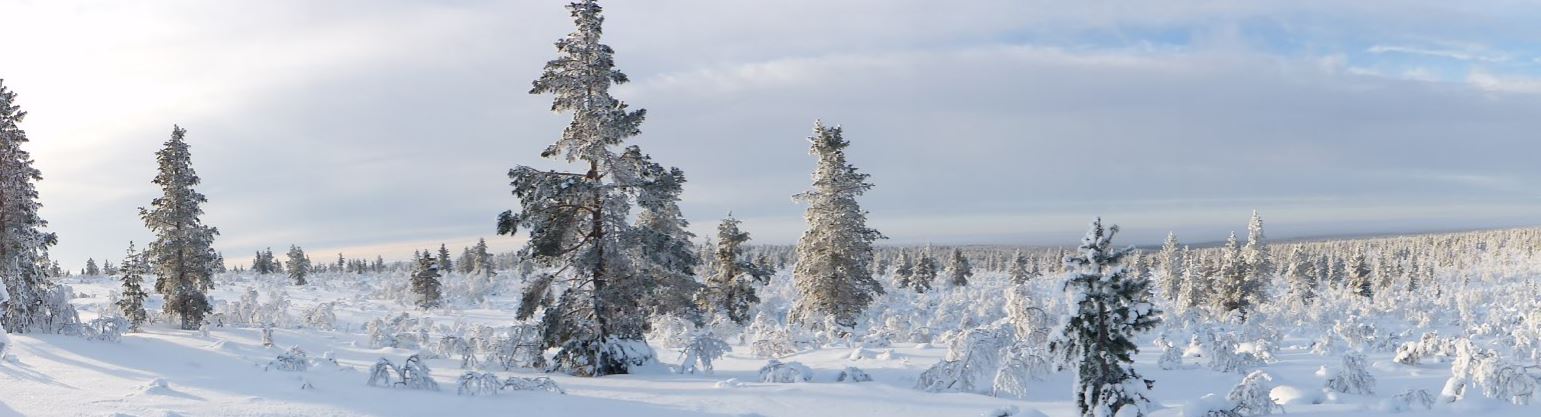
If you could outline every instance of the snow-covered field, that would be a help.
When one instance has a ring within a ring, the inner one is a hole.
[[[479,325],[505,327],[515,323],[519,279],[502,280],[498,293],[477,304],[450,300],[451,307],[422,313],[400,302],[403,273],[311,275],[309,286],[294,286],[282,275],[221,274],[211,295],[224,313],[251,288],[271,307],[275,294],[283,293],[288,306],[259,320],[280,323],[272,332],[272,346],[263,346],[260,328],[234,325],[210,328],[206,335],[157,322],[116,342],[62,335],[12,334],[13,345],[0,366],[0,415],[49,416],[423,416],[427,415],[616,416],[902,416],[1075,415],[1072,372],[1058,371],[1033,380],[1019,398],[955,392],[928,392],[915,388],[922,372],[946,357],[956,329],[933,329],[936,345],[897,340],[885,346],[828,345],[800,349],[777,360],[802,363],[812,370],[811,382],[761,383],[760,368],[767,364],[741,339],[729,337],[734,350],[716,362],[713,375],[675,373],[679,352],[654,339],[661,364],[638,374],[585,378],[525,369],[482,368],[499,377],[550,377],[565,393],[504,390],[492,396],[457,395],[457,382],[464,372],[459,358],[444,357],[426,360],[439,391],[367,386],[371,366],[384,357],[399,365],[416,352],[431,356],[435,347],[372,347],[367,322],[408,312],[412,318],[429,317],[429,340],[469,332]],[[1443,324],[1499,317],[1525,305],[1490,297],[1491,304],[1471,304],[1482,297],[1449,297],[1465,301],[1363,305],[1352,305],[1353,297],[1324,289],[1310,320],[1326,323],[1322,327],[1270,328],[1289,321],[1283,309],[1260,309],[1250,326],[1229,327],[1172,320],[1142,338],[1135,368],[1154,383],[1152,416],[1199,415],[1230,392],[1254,368],[1271,377],[1266,389],[1282,411],[1292,415],[1440,415],[1537,416],[1541,408],[1479,396],[1475,384],[1460,402],[1441,399],[1456,359],[1447,348],[1433,349],[1416,366],[1393,361],[1396,349],[1426,331],[1460,335],[1463,330]],[[902,328],[1006,320],[1008,280],[1002,272],[981,272],[967,288],[942,288],[923,295],[891,290],[868,314]],[[1276,346],[1260,350],[1246,341],[1233,345],[1238,352],[1251,351],[1273,356],[1235,371],[1215,371],[1204,343],[1187,344],[1193,334],[1247,335],[1259,332],[1275,334]],[[1327,378],[1341,368],[1346,351],[1363,351],[1374,382],[1372,394],[1344,394],[1325,388]],[[65,278],[79,297],[73,301],[86,321],[102,312],[119,283],[112,277]],[[1485,279],[1501,286],[1534,271],[1527,253],[1478,261]],[[1028,286],[1046,311],[1064,311],[1055,278],[1043,278]],[[762,292],[766,313],[786,304],[790,278],[784,270]],[[311,366],[302,372],[272,369],[276,357],[296,347],[308,352]],[[335,329],[321,330],[304,316],[319,303],[334,303]],[[1157,337],[1170,335],[1175,352],[1185,352],[1181,365],[1163,362]],[[1523,338],[1487,330],[1466,331],[1480,345]],[[849,366],[871,375],[872,382],[852,383],[834,381]],[[1509,296],[1533,301],[1536,287],[1525,279]],[[1398,397],[1421,390],[1434,401],[1427,409]],[[1491,320],[1526,327],[1535,317]],[[1381,315],[1359,320],[1351,311],[1376,311]],[[158,295],[146,307],[159,310]],[[1440,274],[1446,280],[1463,274]]]

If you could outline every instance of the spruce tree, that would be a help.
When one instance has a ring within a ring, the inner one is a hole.
[[[311,269],[311,262],[302,249],[296,245],[291,245],[290,249],[287,253],[287,271],[289,276],[293,281],[295,285],[301,286],[306,285],[306,278]]]
[[[93,258],[88,258],[88,260],[82,274],[86,276],[97,276],[101,275],[101,271],[96,262]]]
[[[1183,258],[1184,252],[1174,232],[1169,232],[1158,255],[1158,262],[1162,263],[1157,281],[1159,288],[1168,301],[1176,302],[1183,287],[1183,269],[1185,262]]]
[[[9,294],[9,300],[0,304],[0,325],[6,332],[19,333],[35,330],[49,332],[58,330],[75,323],[72,306],[49,306],[50,293],[58,290],[59,286],[48,278],[49,272],[44,262],[48,248],[56,243],[56,235],[44,231],[48,223],[37,214],[40,206],[35,182],[42,180],[41,172],[34,167],[30,154],[22,147],[30,141],[20,125],[27,114],[16,102],[16,94],[8,89],[0,78],[0,287],[0,293]]]
[[[1020,285],[1027,283],[1035,275],[1031,270],[1030,262],[1018,249],[1014,254],[1008,272],[1008,276],[1013,284]]]
[[[932,288],[939,271],[939,267],[934,259],[930,254],[929,249],[920,255],[920,259],[916,263],[913,274],[909,282],[911,288],[918,293],[924,293],[928,291]]]
[[[473,246],[470,251],[470,259],[472,264],[469,273],[488,276],[495,275],[495,266],[493,263],[493,257],[489,250],[485,239],[479,239],[476,245]]]
[[[789,313],[789,321],[810,325],[821,325],[828,318],[841,329],[828,329],[842,334],[855,326],[858,317],[875,298],[884,292],[880,283],[872,277],[870,266],[873,256],[873,241],[884,238],[882,234],[866,225],[866,213],[855,199],[873,187],[867,182],[868,176],[847,162],[844,149],[850,145],[843,137],[841,127],[825,127],[822,122],[815,122],[810,152],[817,159],[812,189],[796,197],[809,205],[804,217],[809,225],[796,247],[797,262],[793,275],[798,297]]]
[[[655,163],[635,145],[619,149],[625,139],[637,135],[646,111],[632,110],[609,94],[610,86],[628,81],[625,75],[614,68],[613,49],[601,43],[602,9],[594,0],[583,0],[567,6],[578,29],[556,43],[559,57],[547,63],[541,76],[533,82],[532,94],[553,94],[553,111],[573,116],[561,137],[541,154],[583,166],[581,172],[545,171],[522,165],[508,172],[521,207],[517,215],[512,210],[499,215],[498,233],[511,235],[526,229],[530,237],[518,257],[553,272],[536,275],[526,287],[517,316],[524,320],[545,308],[541,318],[544,347],[558,349],[551,369],[584,376],[618,374],[654,359],[643,337],[652,314],[694,306],[690,299],[699,285],[690,274],[697,262],[677,206],[683,174]],[[631,224],[633,204],[643,208]]]
[[[894,279],[896,288],[908,288],[912,285],[912,281],[914,272],[914,265],[907,250],[899,254],[897,265],[894,271]]]
[[[1258,212],[1254,210],[1248,224],[1248,240],[1240,251],[1241,264],[1246,268],[1244,272],[1247,278],[1243,290],[1249,305],[1256,306],[1265,302],[1266,291],[1266,285],[1275,273],[1276,267],[1265,239],[1262,220]]]
[[[1253,285],[1250,270],[1234,231],[1229,236],[1220,253],[1220,267],[1217,273],[1215,306],[1221,313],[1235,313],[1245,317],[1252,307],[1252,298],[1249,294],[1249,289]]]
[[[165,297],[163,311],[170,316],[180,317],[181,329],[194,330],[201,326],[204,316],[212,309],[205,292],[211,288],[215,253],[211,246],[214,238],[218,233],[217,229],[203,224],[199,218],[203,213],[201,205],[207,201],[205,196],[193,189],[201,182],[192,167],[189,147],[184,138],[186,130],[174,125],[171,139],[156,153],[160,171],[152,182],[161,187],[162,195],[152,200],[149,209],[140,208],[140,215],[146,226],[157,238],[148,245],[146,262],[157,277],[156,290]]]
[[[1345,281],[1350,291],[1357,295],[1367,298],[1373,298],[1374,292],[1373,287],[1371,267],[1366,259],[1366,255],[1364,249],[1360,248],[1355,248],[1350,255],[1344,266],[1346,271]]]
[[[715,255],[715,271],[707,278],[706,287],[703,292],[705,304],[703,308],[708,317],[722,316],[739,325],[744,325],[752,319],[751,308],[760,301],[756,293],[755,284],[763,284],[768,282],[770,273],[751,262],[743,252],[742,246],[750,240],[750,235],[739,228],[740,221],[730,215],[719,224]]]
[[[140,252],[135,248],[134,242],[130,242],[121,266],[121,275],[120,279],[122,284],[121,296],[116,305],[123,316],[130,324],[130,331],[138,332],[148,317],[143,301],[149,296],[142,288],[143,281],[144,265]]]
[[[448,250],[446,245],[441,243],[437,256],[438,268],[444,273],[449,273],[454,270],[452,261],[450,258],[450,251]]]
[[[442,306],[442,297],[439,264],[428,251],[423,251],[421,255],[416,256],[410,282],[412,290],[416,297],[414,302],[418,308],[426,310],[432,308],[436,308]]]
[[[960,248],[954,248],[947,269],[950,285],[957,287],[968,286],[968,279],[974,275],[973,270],[969,260],[965,257]]]
[[[1051,349],[1063,357],[1066,363],[1075,369],[1077,378],[1074,390],[1078,409],[1083,417],[1102,417],[1118,415],[1143,415],[1148,400],[1146,393],[1153,385],[1153,381],[1144,379],[1134,370],[1132,356],[1139,352],[1134,339],[1137,333],[1154,328],[1159,322],[1160,313],[1150,302],[1149,281],[1129,275],[1120,262],[1133,248],[1115,249],[1111,241],[1118,230],[1117,225],[1104,230],[1100,217],[1093,221],[1076,254],[1065,258],[1065,265],[1073,271],[1065,285],[1065,290],[1074,292],[1074,312],[1065,325],[1059,338],[1051,343]]]

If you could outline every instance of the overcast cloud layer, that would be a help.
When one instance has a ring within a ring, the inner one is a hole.
[[[649,114],[635,145],[688,173],[684,210],[702,235],[731,210],[760,243],[792,243],[802,231],[801,208],[788,197],[806,188],[812,164],[804,140],[816,118],[845,126],[851,160],[878,185],[864,200],[874,225],[896,242],[1072,244],[1094,214],[1125,227],[1129,243],[1154,243],[1170,229],[1189,242],[1216,241],[1260,209],[1274,238],[1541,224],[1541,137],[1540,7],[1505,1],[1445,2],[1229,1],[1091,2],[875,0],[853,1],[607,1],[607,39],[632,82],[614,93]],[[235,264],[262,247],[304,246],[322,260],[334,254],[395,258],[444,242],[456,249],[484,236],[497,248],[513,249],[516,239],[493,236],[495,214],[515,206],[504,173],[517,164],[557,167],[537,154],[558,135],[566,117],[548,113],[549,98],[525,93],[570,23],[559,1],[145,1],[129,2],[0,0],[0,75],[31,114],[25,124],[43,181],[44,214],[62,240],[53,255],[75,269],[88,257],[118,259],[128,240],[149,241],[135,209],[152,199],[153,154],[177,122],[186,128],[209,201],[205,221],[223,232],[216,245]]]

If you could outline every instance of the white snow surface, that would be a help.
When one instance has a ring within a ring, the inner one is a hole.
[[[404,312],[433,317],[436,323],[464,322],[503,326],[512,324],[517,292],[507,289],[474,308],[453,307],[424,313],[398,303],[363,295],[353,286],[361,278],[315,275],[307,287],[286,286],[287,276],[273,275],[257,277],[221,275],[211,296],[219,301],[237,300],[248,287],[259,287],[265,300],[271,289],[284,288],[291,302],[290,313],[298,316],[317,303],[336,302],[337,330],[275,328],[274,346],[263,347],[260,328],[210,327],[207,337],[163,323],[147,324],[143,332],[125,334],[120,343],[92,341],[74,335],[13,334],[7,359],[0,359],[0,416],[405,416],[464,415],[684,417],[697,416],[830,417],[867,416],[904,417],[1011,415],[1074,416],[1072,372],[1062,371],[1034,383],[1025,399],[1008,399],[976,394],[923,392],[913,388],[920,373],[947,355],[944,344],[895,343],[891,348],[825,348],[778,358],[784,362],[799,362],[813,369],[812,382],[790,384],[760,383],[757,372],[768,360],[749,355],[750,348],[734,341],[734,351],[718,361],[713,375],[658,372],[588,379],[533,370],[493,371],[500,378],[550,376],[566,393],[505,391],[497,396],[458,396],[454,390],[462,371],[458,359],[427,359],[441,390],[436,392],[365,386],[370,366],[383,357],[399,364],[416,350],[369,347],[364,322]],[[1449,364],[1434,360],[1415,366],[1392,365],[1390,353],[1369,353],[1378,384],[1376,396],[1323,393],[1318,368],[1338,366],[1340,356],[1311,354],[1308,340],[1286,339],[1266,369],[1278,385],[1271,393],[1291,416],[1333,415],[1353,416],[1397,414],[1380,405],[1392,395],[1413,388],[1438,392],[1450,375]],[[1185,358],[1181,369],[1163,370],[1155,364],[1161,352],[1143,344],[1135,365],[1145,377],[1156,381],[1151,416],[1179,416],[1228,392],[1244,374],[1215,372],[1202,365],[1204,358]],[[1480,403],[1471,400],[1407,412],[1417,415],[1541,416],[1541,406]],[[74,300],[84,321],[95,317],[118,287],[114,278],[66,278],[79,297]],[[264,370],[266,364],[292,347],[301,347],[312,358],[334,357],[338,366],[314,366],[303,372]],[[867,383],[834,383],[835,376],[849,365],[861,368],[875,380]],[[678,351],[654,345],[665,364],[678,360]],[[146,308],[159,308],[158,296]]]

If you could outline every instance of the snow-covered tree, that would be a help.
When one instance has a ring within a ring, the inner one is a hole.
[[[625,75],[614,68],[613,49],[601,43],[602,9],[594,0],[583,0],[567,6],[578,29],[556,43],[560,56],[548,63],[530,93],[554,95],[552,111],[570,113],[573,118],[559,139],[541,154],[584,166],[583,172],[545,171],[522,165],[510,171],[514,193],[521,205],[519,213],[505,212],[499,217],[499,234],[515,234],[520,227],[529,231],[529,241],[517,255],[533,266],[544,267],[553,272],[532,276],[517,315],[524,320],[543,310],[541,329],[546,347],[559,349],[551,368],[589,377],[628,372],[630,368],[656,359],[643,339],[650,317],[663,311],[693,308],[692,297],[699,285],[690,274],[697,263],[677,204],[684,174],[655,163],[635,145],[617,151],[625,139],[637,135],[646,111],[632,110],[609,94],[610,86],[628,81]],[[643,208],[632,225],[630,212],[634,204]]]
[[[1368,371],[1365,355],[1357,352],[1347,352],[1342,359],[1342,366],[1335,371],[1333,375],[1329,377],[1325,384],[1326,388],[1342,393],[1355,394],[1373,394],[1376,380]]]
[[[932,288],[940,269],[935,259],[930,254],[929,250],[921,254],[915,266],[909,282],[910,288],[914,289],[917,293],[924,293],[928,291]]]
[[[1371,298],[1374,294],[1372,278],[1371,276],[1372,272],[1363,249],[1355,249],[1350,255],[1344,265],[1345,273],[1344,280],[1349,289],[1355,294],[1367,298]]]
[[[290,249],[287,253],[287,271],[289,276],[293,281],[295,285],[306,286],[306,277],[309,273],[311,269],[311,264],[309,259],[301,248],[296,245],[291,245]]]
[[[1035,265],[1024,256],[1019,249],[1013,256],[1012,262],[1009,268],[1008,273],[1010,279],[1013,284],[1023,284],[1036,277],[1039,273]]]
[[[1182,289],[1182,282],[1184,262],[1183,258],[1185,254],[1174,232],[1169,232],[1157,257],[1160,267],[1156,276],[1156,282],[1161,293],[1169,301],[1176,302]]]
[[[446,245],[441,243],[441,246],[437,253],[437,261],[439,270],[447,274],[454,271],[452,261],[450,255],[450,251],[448,250]]]
[[[1183,265],[1181,269],[1179,292],[1174,303],[1181,313],[1199,308],[1208,304],[1210,299],[1210,295],[1213,290],[1208,271],[1205,267],[1206,263],[1189,248],[1185,246],[1182,250]]]
[[[161,187],[162,195],[152,200],[149,209],[141,208],[140,215],[148,229],[158,237],[148,245],[146,262],[157,277],[155,289],[165,297],[163,312],[180,318],[182,330],[198,330],[204,317],[212,309],[205,292],[211,288],[215,254],[211,246],[214,238],[218,233],[217,229],[203,224],[199,218],[203,213],[202,204],[206,202],[205,196],[193,189],[201,182],[192,167],[189,147],[184,138],[186,130],[175,125],[171,138],[157,154],[159,172],[152,182]]]
[[[1263,304],[1266,293],[1266,284],[1276,271],[1275,263],[1265,239],[1262,220],[1259,214],[1254,210],[1248,224],[1248,234],[1247,241],[1240,251],[1240,262],[1244,267],[1246,279],[1245,295],[1250,305],[1254,306]]]
[[[256,252],[253,263],[252,271],[258,274],[270,274],[276,272],[277,266],[277,262],[270,248],[265,250],[260,250]]]
[[[1220,267],[1217,272],[1215,306],[1218,312],[1239,314],[1243,317],[1253,309],[1259,293],[1262,289],[1252,274],[1252,268],[1245,256],[1245,252],[1238,242],[1234,232],[1227,239],[1220,255]]]
[[[756,284],[763,284],[768,282],[770,271],[763,270],[757,265],[753,264],[743,252],[742,246],[750,240],[749,234],[738,227],[741,222],[730,215],[719,226],[715,252],[716,270],[708,277],[703,293],[705,301],[703,308],[708,317],[720,315],[737,324],[743,325],[753,318],[751,308],[760,301],[756,293]]]
[[[798,199],[810,205],[804,216],[809,226],[799,241],[796,251],[798,261],[793,274],[798,296],[789,314],[789,321],[817,326],[832,318],[834,324],[845,329],[829,329],[839,333],[854,327],[858,317],[876,296],[884,293],[882,285],[871,276],[872,246],[875,240],[883,238],[882,234],[866,225],[866,213],[855,200],[873,186],[867,182],[868,177],[846,161],[845,149],[850,143],[843,138],[841,127],[825,127],[822,122],[815,122],[810,151],[818,160],[813,177],[813,189],[798,195]]]
[[[442,297],[439,265],[430,252],[424,251],[420,256],[416,257],[410,283],[414,298],[415,305],[422,309],[436,308],[442,306]]]
[[[948,263],[946,271],[951,285],[955,287],[962,287],[968,285],[968,281],[974,274],[972,266],[969,261],[964,255],[961,248],[954,248]]]
[[[96,262],[93,258],[88,258],[85,267],[82,271],[82,276],[97,276],[101,275],[101,271]]]
[[[42,231],[48,224],[37,213],[41,206],[36,189],[36,182],[42,179],[41,172],[34,166],[30,154],[22,147],[30,140],[20,125],[27,114],[16,102],[16,94],[8,89],[0,79],[0,287],[0,291],[9,295],[9,302],[0,302],[0,325],[6,332],[55,331],[75,322],[68,319],[74,315],[72,306],[49,306],[49,294],[57,291],[60,286],[48,279],[48,265],[44,264],[48,247],[56,243],[56,235]],[[67,308],[71,311],[55,316],[52,311],[62,311]]]
[[[1153,385],[1153,381],[1142,378],[1132,367],[1132,355],[1139,352],[1134,340],[1135,334],[1155,327],[1160,322],[1159,313],[1150,302],[1149,282],[1129,275],[1121,265],[1122,260],[1133,248],[1114,249],[1111,241],[1118,230],[1117,225],[1104,229],[1101,218],[1093,221],[1076,254],[1065,258],[1065,265],[1074,271],[1065,284],[1065,290],[1072,292],[1075,307],[1059,338],[1051,343],[1052,350],[1062,355],[1066,362],[1076,370],[1077,379],[1075,390],[1077,407],[1083,417],[1101,417],[1119,415],[1143,415],[1149,400],[1145,394]]]
[[[149,295],[142,289],[143,277],[145,269],[141,254],[131,241],[122,262],[121,274],[122,290],[117,306],[122,315],[129,322],[130,331],[138,332],[148,316],[144,306],[144,301]]]
[[[914,264],[908,251],[900,252],[894,271],[894,280],[896,288],[910,288],[914,273]]]
[[[648,283],[636,287],[641,293],[642,302],[650,312],[649,316],[672,315],[700,321],[701,312],[694,298],[704,287],[695,277],[696,268],[702,264],[702,255],[691,242],[695,235],[687,230],[689,225],[678,205],[685,181],[684,173],[676,168],[666,168],[650,161],[649,156],[643,155],[639,157],[642,177],[646,179],[644,186],[638,187],[636,201],[639,212],[633,232],[633,244],[628,249],[634,258],[642,261],[637,264],[641,279],[633,283]]]

